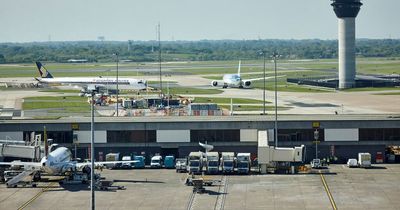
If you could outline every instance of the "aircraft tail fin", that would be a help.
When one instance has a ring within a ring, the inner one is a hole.
[[[238,70],[238,74],[240,77],[241,65],[241,60],[239,60]]]
[[[37,61],[36,64],[37,67],[41,78],[53,78],[53,77],[49,71],[43,66],[41,62]]]

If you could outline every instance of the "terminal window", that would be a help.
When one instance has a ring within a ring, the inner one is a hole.
[[[359,131],[359,140],[362,141],[400,141],[400,129],[398,128],[360,128]]]
[[[286,141],[290,142],[297,141],[314,141],[314,133],[315,129],[279,129],[278,132],[278,141]],[[318,129],[319,133],[319,141],[323,141],[324,139],[324,130],[322,129]]]
[[[71,131],[47,131],[47,138],[49,139],[53,139],[53,143],[64,144],[68,144],[73,143],[73,132]],[[29,141],[33,132],[34,132],[34,135],[41,135],[41,139],[43,140],[43,131],[25,131],[24,132],[25,141]]]
[[[204,141],[211,142],[240,142],[240,129],[229,129],[225,130],[191,130],[190,132],[190,136],[191,142],[206,142]]]
[[[156,130],[125,130],[123,131],[107,131],[107,142],[110,143],[141,143],[156,142]]]

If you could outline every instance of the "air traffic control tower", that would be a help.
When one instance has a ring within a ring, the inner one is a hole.
[[[339,89],[353,88],[355,85],[356,65],[355,60],[355,19],[359,11],[362,4],[359,0],[331,0],[333,1],[332,5],[335,13],[338,18],[339,48]]]

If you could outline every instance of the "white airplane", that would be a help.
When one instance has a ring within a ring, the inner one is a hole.
[[[229,88],[227,87],[238,88],[251,88],[252,82],[255,81],[264,79],[264,77],[260,78],[248,79],[245,80],[241,78],[240,72],[241,68],[241,61],[239,61],[238,72],[237,74],[225,74],[222,81],[219,81],[215,80],[211,82],[211,86],[216,87]],[[273,77],[265,77],[265,79],[271,79],[275,77]],[[280,76],[278,77],[282,77],[284,76]]]
[[[59,84],[76,85],[81,87],[85,90],[88,89],[105,88],[110,89],[116,89],[117,82],[116,78],[90,77],[61,77],[57,78],[53,77],[51,73],[43,66],[41,62],[35,62],[41,78],[35,78],[39,83],[46,84]],[[122,78],[118,80],[118,89],[142,90],[147,88],[147,80],[128,78]]]
[[[68,148],[64,147],[59,147],[42,158],[40,162],[23,162],[19,161],[7,162],[0,162],[0,165],[24,166],[24,170],[35,171],[39,171],[48,173],[50,175],[64,175],[68,172],[81,171],[87,174],[91,174],[91,162],[79,163],[72,160],[72,153]],[[103,166],[107,164],[130,163],[135,163],[139,161],[131,160],[133,161],[113,161],[95,162],[95,167]]]

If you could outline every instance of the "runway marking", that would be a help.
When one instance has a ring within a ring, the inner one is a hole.
[[[228,185],[228,177],[224,175],[223,175],[220,180],[220,183],[218,189],[218,195],[216,199],[215,205],[214,206],[214,210],[223,210],[224,208],[226,197]]]
[[[320,170],[319,173],[320,174],[321,180],[326,191],[328,196],[333,209],[333,210],[337,210],[337,207],[333,197],[330,191],[326,181],[322,173],[321,172]]]
[[[23,205],[18,208],[18,210],[21,210],[25,208],[26,207],[35,200],[42,194],[48,190],[50,186],[52,186],[56,183],[54,182],[51,183],[46,186],[34,196],[29,200],[23,204]]]

